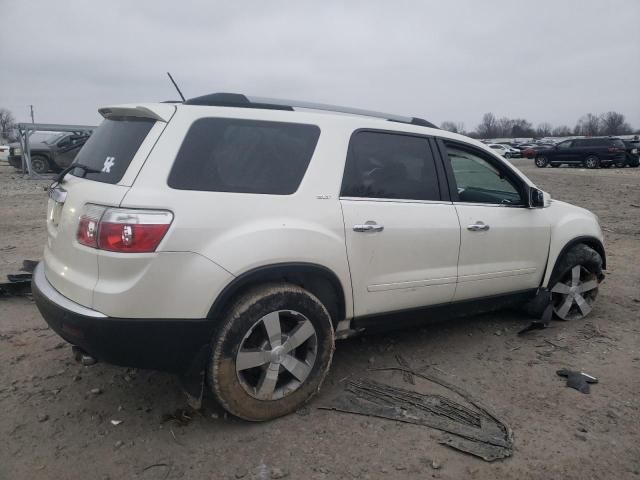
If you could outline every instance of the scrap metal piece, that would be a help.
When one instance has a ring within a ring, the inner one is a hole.
[[[589,384],[594,383],[598,383],[598,379],[595,377],[590,375],[583,372],[574,371],[566,369],[560,369],[555,373],[559,376],[566,377],[567,379],[566,386],[577,390],[584,394],[590,394],[590,388]]]
[[[416,371],[399,367],[376,369],[398,371],[441,385],[462,397],[474,408],[469,407],[444,396],[435,394],[425,394],[381,383],[368,379],[360,379],[347,382],[345,393],[334,399],[329,406],[319,408],[382,418],[434,428],[450,434],[441,443],[456,449],[490,461],[511,456],[513,447],[513,437],[511,429],[486,407],[475,400],[463,390],[441,379]]]

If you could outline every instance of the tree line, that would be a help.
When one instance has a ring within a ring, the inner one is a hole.
[[[554,126],[547,122],[540,123],[535,128],[532,123],[525,119],[504,117],[498,118],[491,112],[484,114],[481,122],[474,131],[465,131],[463,123],[447,121],[441,123],[441,129],[456,133],[460,133],[475,138],[532,138],[576,136],[623,135],[634,133],[634,131],[626,120],[625,116],[619,112],[611,111],[598,115],[589,113],[581,117],[573,128],[566,125]],[[635,133],[640,133],[637,129]]]

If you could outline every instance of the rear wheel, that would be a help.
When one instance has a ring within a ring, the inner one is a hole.
[[[31,165],[33,172],[39,174],[43,174],[47,173],[50,169],[50,165],[49,161],[46,157],[40,156],[32,156],[31,161]]]
[[[549,163],[547,158],[544,156],[537,156],[535,159],[535,165],[539,168],[545,168],[548,164]]]
[[[249,421],[264,421],[285,415],[297,409],[317,393],[328,371],[334,347],[334,334],[330,316],[323,304],[311,293],[295,285],[282,283],[264,285],[255,288],[238,298],[228,311],[213,339],[212,354],[208,370],[208,380],[215,396],[224,408],[234,415]]]
[[[583,244],[579,244],[569,250],[560,260],[550,281],[554,314],[562,320],[581,319],[588,315],[597,296],[600,281],[602,277],[602,259],[596,251]]]
[[[512,155],[511,154],[510,152],[506,152],[504,156],[505,156],[506,159],[510,159]]]
[[[600,160],[594,155],[590,155],[585,159],[584,164],[586,168],[592,169],[599,168],[600,164]]]

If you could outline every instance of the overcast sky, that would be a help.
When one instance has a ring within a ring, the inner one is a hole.
[[[446,119],[464,123],[466,129],[474,129],[485,112],[492,111],[498,116],[522,117],[534,122],[574,125],[582,114],[620,111],[635,128],[640,128],[640,0],[522,1],[326,1],[133,1],[129,0],[57,1],[0,0],[0,106],[11,109],[19,122],[28,120],[28,105],[33,103],[37,123],[98,124],[97,107],[111,104],[165,100],[178,98],[165,73],[171,71],[187,97],[222,91],[331,103],[422,117],[439,124]]]

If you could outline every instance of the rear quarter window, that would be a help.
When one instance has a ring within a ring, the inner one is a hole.
[[[110,117],[109,119],[105,119],[80,150],[74,162],[98,171],[97,173],[88,173],[81,169],[74,169],[71,174],[101,182],[114,184],[120,181],[142,143],[155,123],[153,119],[133,117]]]
[[[310,162],[320,134],[320,128],[314,125],[222,118],[204,118],[195,121],[190,128],[181,146],[169,176],[168,185],[175,189],[226,192],[286,195],[294,193],[298,188]]]

